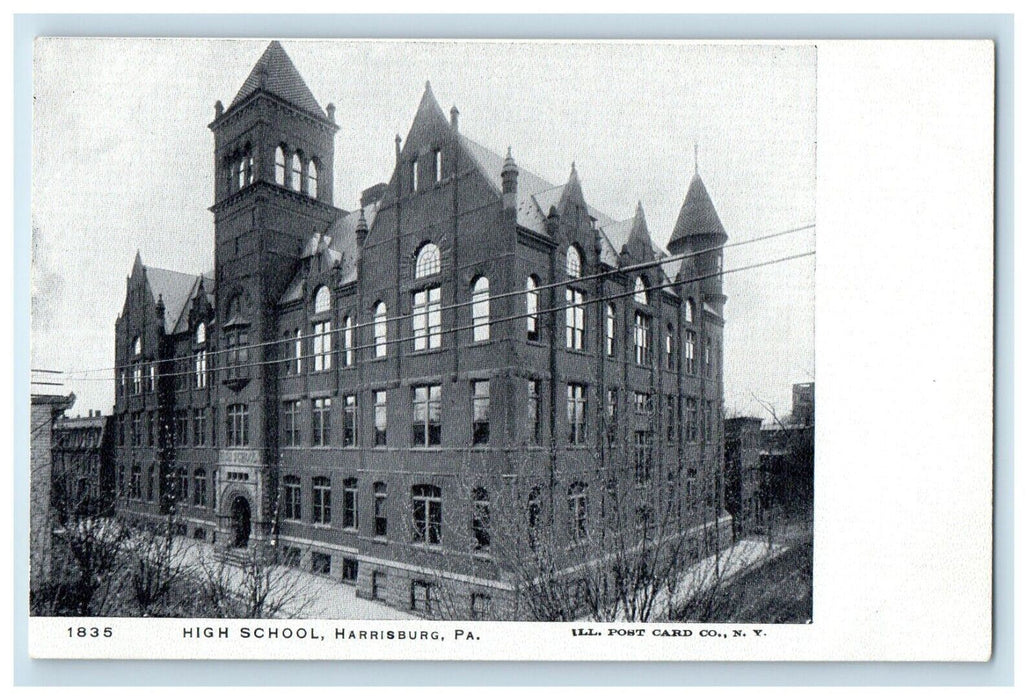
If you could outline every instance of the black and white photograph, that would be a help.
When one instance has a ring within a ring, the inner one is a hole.
[[[833,232],[817,225],[817,46],[815,42],[377,41],[278,39],[40,38],[34,47],[32,123],[30,617],[71,620],[51,628],[69,636],[118,636],[119,621],[170,620],[173,645],[207,638],[384,640],[479,639],[465,624],[489,622],[562,623],[568,641],[628,634],[740,636],[815,625],[814,552],[822,495],[815,487],[816,390],[816,256]]]

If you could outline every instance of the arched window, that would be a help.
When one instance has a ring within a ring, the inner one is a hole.
[[[639,277],[635,280],[634,287],[634,301],[640,304],[647,305],[648,301],[647,293],[646,289],[647,285],[643,277]]]
[[[692,325],[694,322],[694,305],[692,299],[687,299],[684,303],[684,311],[685,323],[688,325]]]
[[[475,550],[489,549],[491,543],[490,524],[490,505],[488,493],[485,488],[477,487],[472,492],[473,509],[472,520],[472,530]]]
[[[286,161],[284,148],[280,146],[276,149],[275,158],[275,178],[278,185],[284,186],[286,183]]]
[[[539,297],[538,282],[535,276],[529,276],[526,281],[526,311],[528,315],[527,322],[527,336],[528,340],[539,341],[539,325],[538,321],[539,301]]]
[[[605,331],[605,351],[608,356],[614,356],[615,352],[616,324],[616,309],[614,303],[608,303],[606,306]]]
[[[200,345],[206,343],[206,326],[204,322],[198,324],[196,331],[196,344]]]
[[[580,252],[575,245],[570,245],[567,251],[566,258],[566,270],[569,277],[576,278],[580,277],[582,273],[582,257]]]
[[[440,253],[438,246],[432,243],[427,243],[419,248],[416,258],[415,269],[415,278],[418,279],[434,275],[439,273],[441,268]]]
[[[318,168],[315,159],[309,161],[307,169],[307,176],[306,193],[312,197],[316,197],[318,192]]]
[[[134,356],[139,356],[142,352],[142,343],[141,338],[138,336],[134,338],[133,345],[133,352]]]
[[[375,350],[375,357],[384,357],[387,353],[387,308],[384,302],[378,302],[374,308],[374,328]]]
[[[477,277],[472,284],[472,314],[473,338],[475,342],[486,341],[490,337],[489,314],[489,283],[486,277]]]
[[[291,162],[292,176],[291,186],[294,191],[300,192],[302,188],[302,162],[300,153],[296,152],[292,156]]]
[[[318,314],[330,311],[331,297],[329,289],[325,286],[321,286],[316,291],[314,297],[314,313]]]

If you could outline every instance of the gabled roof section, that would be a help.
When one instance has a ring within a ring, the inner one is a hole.
[[[176,321],[173,332],[177,334],[189,331],[189,316],[192,303],[200,294],[204,294],[209,305],[215,307],[214,290],[215,286],[213,277],[206,275],[200,275],[195,278],[194,283],[182,308],[179,312],[177,321]],[[170,311],[167,307],[166,313],[168,318]]]
[[[164,331],[168,334],[174,333],[185,306],[191,297],[199,278],[198,276],[160,268],[144,266],[144,271],[153,296],[156,302],[160,295],[165,306],[164,323]]]
[[[316,100],[286,52],[278,41],[272,41],[255,65],[230,105],[231,109],[244,101],[259,89],[281,98],[301,109],[325,119],[327,115]]]
[[[685,199],[677,219],[668,247],[672,250],[673,245],[688,238],[699,235],[714,235],[726,238],[726,233],[701,177],[695,172]]]

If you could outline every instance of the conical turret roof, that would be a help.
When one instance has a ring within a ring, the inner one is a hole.
[[[315,98],[286,52],[278,41],[272,41],[253,68],[231,104],[231,109],[242,102],[257,90],[263,90],[285,100],[301,109],[326,119],[326,114]]]
[[[675,246],[689,238],[701,235],[713,235],[726,239],[726,233],[704,184],[699,174],[695,172],[687,194],[679,214],[668,246],[671,251]]]

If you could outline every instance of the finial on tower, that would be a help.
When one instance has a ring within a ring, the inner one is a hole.
[[[401,136],[397,133],[395,137],[395,148],[397,160],[401,155],[401,148],[402,140]]]
[[[450,111],[450,121],[453,132],[458,132],[458,123],[459,111],[455,104],[453,105]]]
[[[695,140],[694,145],[694,176],[698,175],[698,144]]]

